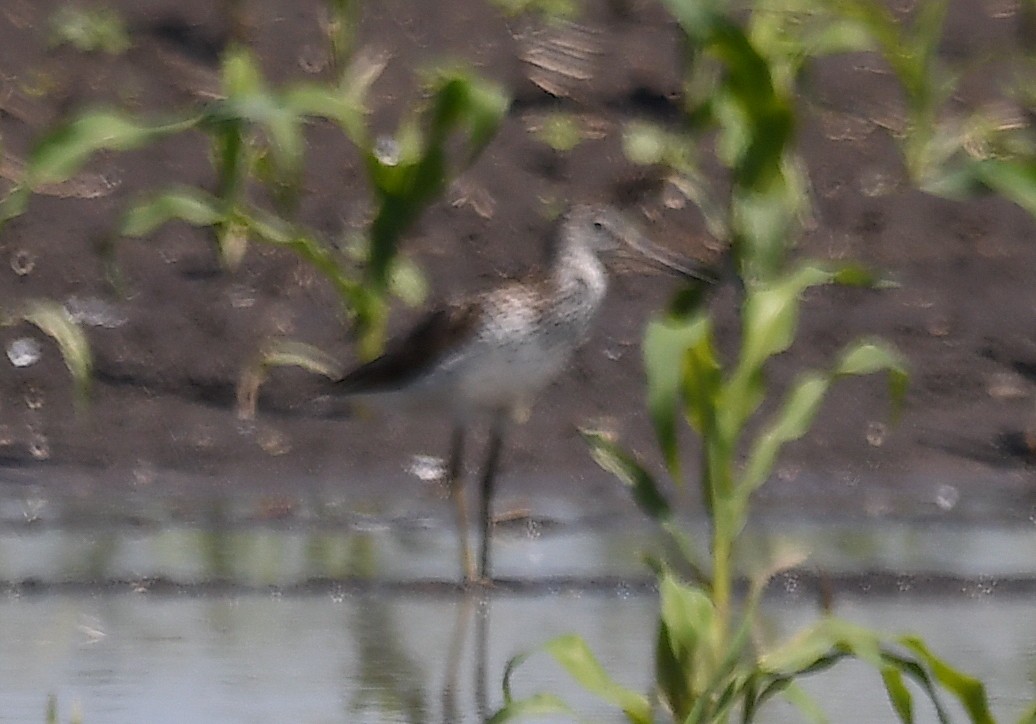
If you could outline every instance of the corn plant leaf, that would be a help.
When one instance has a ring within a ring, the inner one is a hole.
[[[635,458],[606,437],[604,433],[581,428],[580,433],[589,446],[592,458],[603,469],[613,474],[629,488],[635,502],[650,518],[661,521],[671,518],[672,513],[669,502],[659,489],[655,480],[640,464]]]
[[[321,375],[333,380],[338,378],[341,374],[341,366],[335,357],[312,345],[296,341],[283,339],[275,339],[265,346],[260,363],[267,367],[282,366],[296,366],[312,373]]]
[[[686,35],[706,53],[717,59],[726,70],[720,87],[713,90],[719,107],[732,104],[736,109],[725,113],[724,133],[741,140],[732,143],[737,148],[734,168],[736,184],[746,188],[763,189],[780,173],[785,150],[792,133],[793,114],[790,102],[775,89],[768,61],[761,55],[741,28],[722,13],[716,3],[699,0],[667,0],[666,4],[677,19]]]
[[[163,137],[192,127],[199,122],[198,116],[155,125],[150,125],[128,115],[114,110],[92,110],[75,117],[46,134],[35,146],[28,159],[26,169],[26,183],[30,188],[39,185],[60,183],[72,177],[97,152],[109,150],[124,151],[139,148]]]
[[[753,12],[748,23],[748,33],[756,47],[764,49],[771,63],[779,69],[783,63],[791,63],[796,73],[808,59],[827,55],[872,50],[874,46],[873,38],[859,22],[838,12],[827,3],[818,3],[813,0],[772,0],[767,6],[767,12]]]
[[[702,653],[700,647],[708,647],[715,619],[715,613],[712,601],[701,589],[682,584],[669,574],[664,574],[660,583],[661,619],[667,629],[670,647],[677,655],[679,659],[687,661],[692,657]]]
[[[760,280],[773,279],[784,266],[785,258],[801,208],[805,206],[804,198],[796,186],[782,178],[763,189],[737,187],[732,191],[731,204],[731,226],[737,238],[738,259],[743,277],[750,280]]]
[[[227,96],[209,106],[204,116],[204,123],[216,127],[219,134],[231,133],[239,138],[230,139],[231,146],[224,142],[220,162],[221,167],[236,163],[236,159],[231,160],[226,156],[245,151],[237,148],[243,143],[242,135],[245,124],[253,124],[262,129],[266,136],[275,166],[279,170],[285,185],[295,184],[302,168],[305,146],[301,128],[302,118],[285,100],[282,94],[266,89],[256,58],[247,49],[237,47],[227,53],[223,67],[223,83]]]
[[[502,707],[486,720],[487,724],[503,724],[514,721],[524,721],[531,717],[540,717],[554,715],[561,715],[573,718],[576,716],[574,711],[559,697],[549,694],[537,694],[524,699],[509,701]]]
[[[269,341],[265,344],[257,357],[244,369],[239,377],[236,394],[237,402],[237,415],[239,419],[253,419],[256,413],[260,388],[265,381],[270,369],[274,367],[295,366],[314,374],[321,375],[333,380],[338,379],[341,374],[341,365],[334,357],[315,346],[296,341],[278,338]]]
[[[0,229],[8,221],[19,216],[26,211],[31,194],[31,190],[27,186],[21,185],[16,185],[0,202]]]
[[[58,346],[65,364],[71,375],[75,386],[77,404],[82,404],[88,398],[93,366],[92,355],[89,343],[83,330],[72,318],[64,307],[59,303],[47,300],[32,300],[24,304],[18,316],[38,328],[53,339]]]
[[[463,127],[467,129],[466,149],[463,165],[471,164],[494,135],[509,106],[509,98],[498,85],[484,80],[459,69],[451,69],[438,72],[433,79],[434,96],[429,133],[434,143],[440,143],[457,128]]]
[[[264,89],[262,74],[257,60],[248,48],[240,45],[234,45],[223,55],[221,72],[224,89],[229,96],[258,93]]]
[[[366,126],[367,94],[372,84],[381,74],[388,62],[388,54],[367,51],[358,53],[345,70],[338,84],[334,86],[312,83],[296,84],[285,90],[283,97],[284,106],[300,116],[325,118],[340,126],[354,145],[362,149],[370,147],[369,133]]]
[[[893,418],[897,418],[905,399],[909,378],[905,361],[899,352],[884,342],[873,340],[862,340],[852,345],[841,354],[834,370],[835,376],[858,375],[866,375],[884,371],[888,372],[890,400],[892,407]]]
[[[132,237],[140,237],[150,235],[159,227],[173,220],[183,221],[194,226],[208,227],[216,225],[226,219],[219,200],[210,194],[194,187],[174,187],[133,205],[123,217],[120,230],[122,235]]]
[[[929,668],[937,682],[946,690],[955,696],[966,711],[973,722],[977,724],[993,724],[994,720],[989,709],[987,696],[984,685],[978,680],[955,669],[931,652],[923,640],[915,636],[905,636],[898,639],[902,645],[916,655],[925,666]]]
[[[671,645],[671,635],[664,621],[659,621],[655,649],[655,681],[660,695],[667,708],[674,713],[674,718],[679,719],[694,706],[689,677],[689,666],[681,660]]]
[[[795,338],[800,304],[799,295],[811,286],[829,283],[833,278],[833,273],[820,267],[805,265],[775,280],[750,288],[742,309],[742,347],[737,366],[717,400],[717,417],[724,437],[732,440],[761,403],[764,395],[763,367],[769,358],[786,350]]]
[[[771,283],[751,291],[745,303],[743,315],[744,339],[740,364],[747,370],[757,370],[771,357],[786,350],[791,345],[796,333],[800,303],[799,296],[807,289],[813,286],[829,283],[833,277],[832,272],[816,266],[806,265]]]
[[[683,361],[682,399],[686,416],[693,428],[706,437],[715,428],[716,408],[717,400],[723,384],[723,370],[718,360],[711,329],[711,321],[706,328],[707,333],[686,349]]]
[[[770,685],[760,694],[759,702],[786,686],[797,677],[826,668],[847,655],[858,659],[882,675],[894,710],[901,721],[910,723],[914,707],[908,696],[904,696],[903,675],[911,677],[928,696],[941,723],[950,719],[939,700],[935,684],[954,695],[968,713],[970,720],[979,724],[990,724],[994,721],[989,711],[985,689],[981,682],[954,669],[932,653],[920,638],[912,636],[899,637],[895,641],[916,656],[916,660],[899,654],[889,648],[879,633],[833,617],[824,619],[758,659],[759,669],[773,678]]]
[[[881,642],[878,635],[868,629],[834,617],[827,617],[796,635],[774,649],[759,657],[758,666],[765,674],[795,677],[824,665],[831,656],[850,654],[880,671],[884,664],[881,655]]]
[[[976,162],[967,167],[957,176],[944,179],[941,187],[935,189],[949,196],[954,189],[959,190],[958,196],[970,196],[977,195],[977,191],[987,189],[1002,195],[1018,205],[1031,215],[1036,216],[1036,161],[1029,159],[995,159]]]
[[[788,442],[799,439],[809,430],[831,382],[832,377],[814,372],[803,375],[793,386],[775,419],[756,440],[747,461],[738,490],[745,499],[766,481],[771,472],[780,449]]]
[[[713,413],[712,407],[719,383],[719,369],[712,351],[711,324],[705,314],[696,314],[684,319],[673,316],[651,322],[646,329],[643,347],[643,354],[647,377],[647,402],[656,435],[668,469],[673,478],[680,480],[676,432],[676,415],[687,387],[689,412],[692,422],[699,431],[709,426]]]
[[[660,583],[660,601],[661,609],[655,659],[656,679],[669,707],[680,720],[705,704],[700,690],[707,672],[700,664],[711,659],[711,638],[715,621],[715,612],[711,601],[701,589],[680,584],[668,571],[663,571]]]
[[[1036,702],[1033,705],[1024,710],[1018,720],[1018,724],[1036,724]]]
[[[261,242],[290,249],[331,282],[339,294],[346,312],[352,315],[361,315],[372,302],[372,297],[359,281],[351,276],[340,264],[339,255],[312,233],[300,226],[286,222],[275,215],[256,208],[238,210],[234,217],[241,223]]]
[[[382,289],[386,286],[391,265],[400,239],[428,203],[444,189],[456,171],[470,165],[495,133],[507,110],[508,98],[498,86],[457,70],[435,73],[430,83],[431,99],[429,107],[419,114],[404,121],[394,143],[398,152],[385,155],[375,145],[364,149],[367,172],[379,202],[370,230],[368,277],[376,288]],[[454,164],[447,164],[447,148],[459,145],[461,158]]]
[[[904,683],[902,671],[891,665],[884,665],[881,670],[881,676],[888,694],[890,702],[901,722],[909,724],[914,723],[913,708],[913,701],[911,693]]]
[[[582,687],[599,698],[621,709],[632,724],[652,724],[651,704],[646,696],[627,689],[613,680],[605,671],[582,638],[574,635],[564,635],[550,641],[543,647]]]
[[[901,356],[889,346],[877,341],[860,341],[851,345],[842,352],[829,373],[810,372],[802,375],[792,387],[774,419],[759,436],[752,447],[738,488],[740,499],[739,512],[743,513],[747,506],[747,498],[766,481],[772,470],[781,449],[786,443],[799,439],[808,432],[827,392],[835,380],[842,376],[871,374],[887,370],[894,418],[899,413],[905,395],[908,378]]]
[[[789,682],[781,691],[781,696],[798,710],[806,722],[813,724],[826,724],[830,721],[818,703],[801,688],[793,682]]]
[[[49,41],[52,46],[68,44],[81,51],[88,52],[100,51],[112,55],[120,55],[132,46],[125,22],[119,13],[109,8],[86,9],[70,5],[59,7],[50,20],[50,37]]]
[[[365,111],[364,107],[337,88],[311,83],[296,85],[285,90],[284,105],[300,116],[325,118],[339,125],[354,144],[363,145],[368,144],[365,123]]]

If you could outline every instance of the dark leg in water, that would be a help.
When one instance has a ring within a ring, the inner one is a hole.
[[[452,431],[447,472],[448,493],[454,502],[462,571],[467,581],[475,580],[477,573],[475,567],[468,535],[468,515],[463,483],[463,474],[462,470],[465,438],[465,427],[458,422]]]
[[[480,513],[481,544],[480,561],[480,575],[483,581],[489,581],[492,575],[490,556],[492,517],[492,500],[503,438],[504,420],[498,416],[493,422],[489,437],[487,457],[483,474],[481,488]]]

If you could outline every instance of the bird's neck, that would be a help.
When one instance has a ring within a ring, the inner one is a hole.
[[[585,245],[577,242],[566,242],[559,247],[552,268],[552,281],[562,297],[580,297],[594,308],[601,302],[607,290],[607,270],[594,252]]]

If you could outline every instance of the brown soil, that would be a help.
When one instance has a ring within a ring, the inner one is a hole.
[[[440,420],[396,415],[329,415],[324,385],[296,370],[275,371],[254,424],[240,424],[233,411],[235,380],[264,339],[279,333],[317,345],[347,360],[353,353],[331,289],[291,254],[253,245],[236,273],[221,272],[206,233],[171,224],[148,240],[122,240],[105,256],[118,213],[139,193],[175,182],[210,186],[212,174],[203,137],[187,134],[137,152],[100,157],[79,182],[32,198],[30,209],[0,232],[0,306],[31,297],[104,301],[121,324],[87,328],[96,358],[96,382],[88,411],[73,415],[71,385],[56,350],[45,339],[42,362],[22,369],[0,364],[0,484],[14,492],[119,497],[130,491],[208,497],[230,491],[260,491],[269,510],[287,510],[316,491],[354,501],[382,494],[413,510],[429,505],[428,492],[403,469],[412,453],[441,453],[448,435]],[[1036,374],[1036,288],[1030,280],[1036,257],[1032,218],[1004,200],[953,203],[907,188],[891,133],[901,104],[894,79],[875,56],[859,55],[818,62],[809,74],[799,138],[814,184],[816,218],[802,245],[802,254],[861,260],[887,272],[899,285],[883,291],[828,289],[809,293],[797,345],[774,364],[772,379],[777,388],[805,366],[823,366],[841,345],[860,335],[879,335],[898,345],[913,367],[909,397],[899,424],[890,427],[883,379],[848,380],[831,396],[809,439],[791,446],[764,498],[776,509],[807,513],[924,514],[1025,519],[1036,512],[1036,483],[1031,472]],[[415,71],[440,58],[462,58],[507,87],[515,99],[500,133],[480,159],[410,233],[406,250],[422,265],[437,297],[488,286],[535,264],[550,228],[544,210],[569,201],[604,199],[652,216],[651,233],[674,249],[704,259],[717,254],[693,209],[665,209],[655,180],[623,159],[621,125],[632,118],[672,119],[679,85],[678,29],[654,0],[590,3],[582,23],[595,50],[585,61],[593,77],[578,84],[553,76],[569,96],[557,99],[539,88],[521,54],[535,43],[551,41],[528,21],[506,20],[486,0],[365,2],[359,41],[392,53],[372,95],[374,126],[388,132],[416,95]],[[24,159],[34,138],[69,111],[109,102],[143,113],[185,107],[217,88],[218,57],[230,33],[219,3],[192,0],[113,1],[132,28],[133,49],[118,58],[47,46],[48,19],[61,4],[53,0],[8,0],[0,10],[0,133],[5,154]],[[630,508],[619,486],[592,464],[575,428],[588,422],[612,426],[652,464],[658,464],[644,412],[639,342],[643,323],[674,291],[662,277],[619,276],[595,336],[510,439],[501,494],[513,505],[549,490],[595,510]],[[1032,42],[1031,28],[1003,2],[955,2],[942,53],[956,65],[982,62],[953,103],[961,108],[997,98],[989,77]],[[311,127],[302,218],[331,238],[363,219],[368,198],[356,155],[330,123]],[[319,2],[252,1],[250,37],[272,83],[309,77],[320,57]],[[529,133],[553,110],[578,111],[594,136],[569,153],[554,152]],[[714,297],[723,339],[733,338],[732,290],[722,286]],[[22,326],[0,330],[1,344],[37,332]],[[404,328],[415,312],[400,309],[392,328]],[[110,260],[115,262],[123,284],[120,295],[112,285]],[[31,273],[13,271],[28,258]]]

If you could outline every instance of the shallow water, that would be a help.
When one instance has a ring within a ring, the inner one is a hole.
[[[489,601],[467,601],[463,596],[361,595],[320,595],[287,597],[253,594],[208,597],[112,594],[6,597],[0,604],[0,683],[0,722],[42,722],[48,693],[56,695],[63,721],[76,709],[86,722],[473,722],[501,702],[500,680],[506,660],[559,633],[583,634],[613,677],[640,690],[646,687],[656,603],[652,595],[593,595],[566,593],[538,596],[496,595]],[[840,603],[838,613],[854,621],[926,635],[935,649],[988,682],[993,709],[1008,721],[1033,697],[1036,662],[1036,625],[1031,598],[996,595],[945,597],[898,595],[849,599]],[[876,674],[851,663],[807,680],[805,688],[822,702],[832,721],[850,724],[893,720]],[[521,669],[514,682],[517,696],[545,690],[558,693],[592,721],[622,721],[621,716],[582,693],[549,659],[540,655]],[[811,602],[782,596],[768,605],[767,622],[775,635],[803,625],[815,616]],[[786,703],[775,702],[761,721],[795,722],[801,719]],[[449,651],[459,635],[462,653],[451,678]],[[478,639],[478,619],[486,621],[484,645]],[[920,709],[918,721],[935,721],[934,714]]]
[[[44,721],[48,696],[56,696],[61,722],[81,711],[84,722],[476,722],[501,704],[503,667],[510,658],[562,633],[581,633],[614,678],[640,691],[649,685],[657,611],[656,593],[642,561],[643,552],[658,548],[654,530],[634,518],[565,521],[558,519],[520,520],[496,531],[495,570],[502,582],[487,595],[466,595],[458,589],[456,536],[447,522],[430,518],[355,516],[342,520],[264,521],[225,513],[191,521],[56,514],[51,518],[7,515],[0,526],[0,723]],[[807,563],[776,578],[766,602],[766,634],[776,640],[815,620],[820,596],[833,596],[836,614],[892,633],[919,632],[939,655],[987,682],[994,712],[1011,722],[1036,695],[1036,524],[970,526],[934,520],[807,520],[773,517],[755,520],[747,531],[743,554],[748,564],[776,556],[806,557]],[[851,662],[805,681],[834,723],[894,721],[878,676]],[[623,721],[620,715],[581,691],[552,661],[540,654],[529,661],[514,679],[517,696],[547,691],[561,695],[590,721]],[[801,722],[799,713],[777,700],[760,721]],[[920,722],[936,721],[917,698]]]

